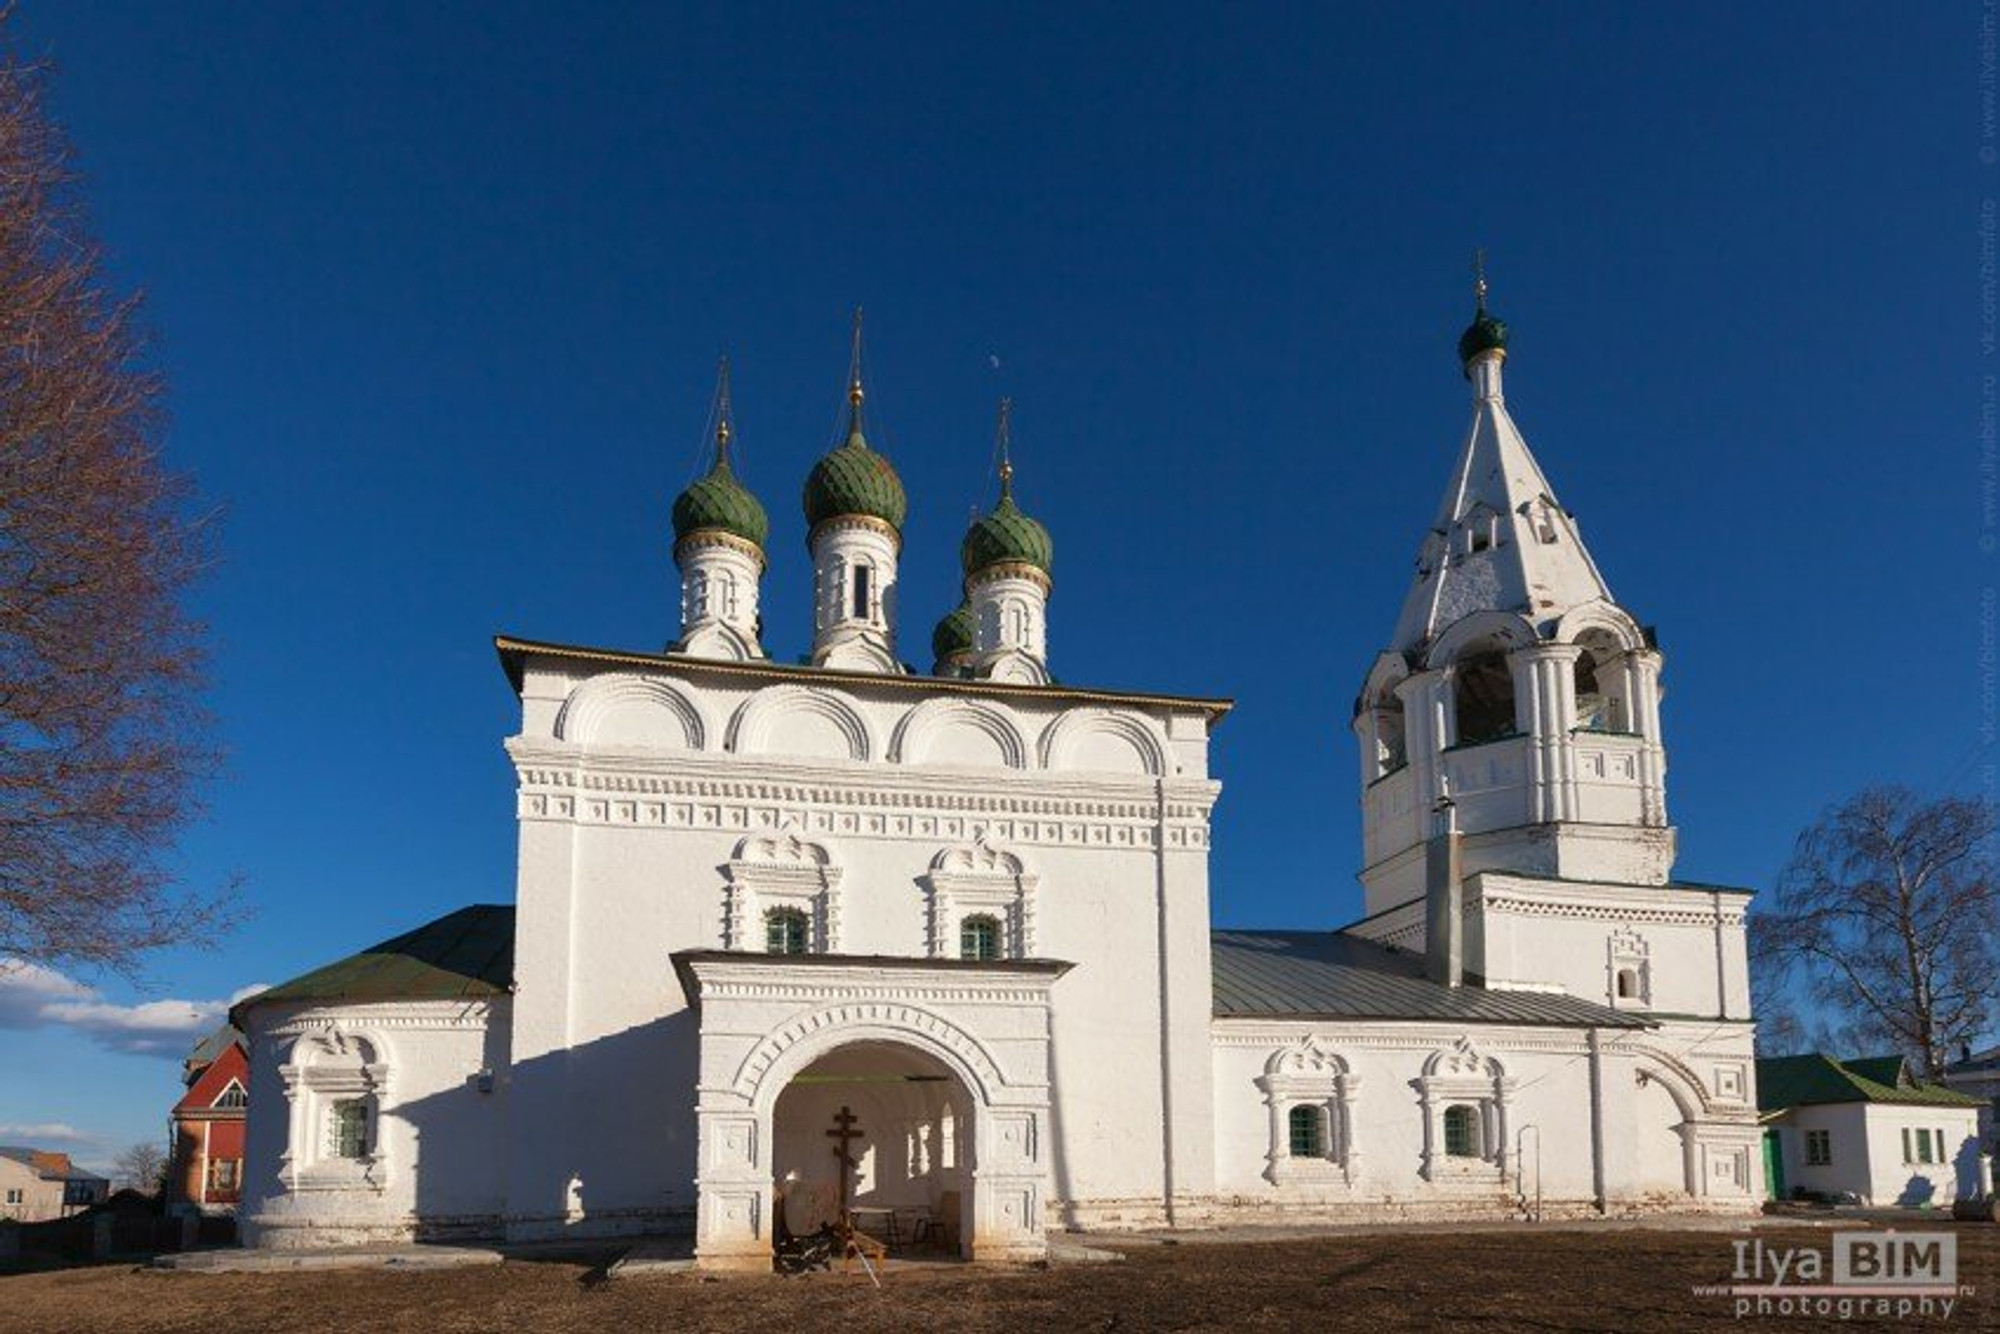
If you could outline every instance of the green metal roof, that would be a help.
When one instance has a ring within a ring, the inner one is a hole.
[[[1868,1080],[1891,1087],[1906,1086],[1913,1082],[1907,1068],[1906,1059],[1899,1054],[1873,1057],[1844,1059],[1840,1063],[1845,1069]]]
[[[1864,1058],[1843,1062],[1820,1053],[1760,1059],[1756,1062],[1759,1111],[1768,1113],[1798,1106],[1861,1102],[1912,1105],[1979,1107],[1979,1100],[1943,1087],[1908,1080],[1900,1057]],[[1870,1078],[1865,1069],[1888,1079]]]
[[[976,645],[976,625],[973,611],[968,602],[962,602],[938,622],[931,637],[934,659],[941,664],[949,664],[954,658],[971,653]]]
[[[719,455],[710,471],[690,485],[675,501],[672,512],[673,528],[677,542],[698,531],[724,531],[763,549],[769,533],[768,517],[760,502],[735,477],[726,456]]]
[[[1013,498],[1011,485],[1005,480],[996,508],[973,521],[961,543],[962,570],[968,577],[995,564],[1025,564],[1052,575],[1053,542],[1046,528],[1020,510]]]
[[[254,1005],[298,1002],[474,999],[506,994],[512,985],[515,908],[511,905],[472,905],[248,998],[231,1010],[231,1022],[241,1026],[240,1014]]]
[[[810,528],[837,517],[864,516],[881,520],[899,533],[907,516],[907,501],[901,480],[886,457],[869,448],[857,419],[845,444],[823,456],[810,472],[803,490],[803,509]]]
[[[1462,366],[1468,364],[1475,356],[1490,350],[1505,350],[1508,339],[1508,329],[1504,322],[1486,312],[1482,303],[1474,320],[1459,338],[1458,351]]]

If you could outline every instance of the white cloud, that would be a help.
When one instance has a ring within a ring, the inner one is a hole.
[[[101,1137],[62,1122],[40,1123],[0,1123],[0,1141],[37,1146],[52,1142],[79,1145],[95,1145],[101,1143]]]
[[[41,1011],[52,1003],[81,1000],[92,995],[91,989],[52,970],[19,960],[0,960],[0,1029],[23,1029],[41,1026]]]
[[[20,960],[0,960],[0,1030],[66,1026],[80,1031],[104,1047],[120,1052],[176,1058],[186,1055],[195,1042],[224,1021],[229,1005],[263,987],[240,990],[228,1000],[165,999],[125,1005],[106,1000],[96,989],[50,969]]]

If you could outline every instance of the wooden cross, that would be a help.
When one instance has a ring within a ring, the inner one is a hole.
[[[851,1141],[865,1137],[857,1125],[857,1119],[848,1106],[843,1105],[834,1117],[835,1127],[824,1132],[827,1136],[840,1141],[831,1151],[842,1166],[839,1177],[839,1209],[843,1216],[847,1213],[851,1171],[858,1169],[858,1161],[849,1149]]]

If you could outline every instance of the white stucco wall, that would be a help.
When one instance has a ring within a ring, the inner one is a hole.
[[[1872,1204],[1906,1204],[1947,1205],[1961,1196],[1977,1192],[1977,1109],[1967,1108],[1866,1104],[1865,1119],[1869,1188],[1862,1193]],[[1929,1128],[1946,1145],[1945,1161],[1926,1164],[1906,1160],[1901,1137],[1905,1129]]]
[[[648,672],[600,671],[554,662],[528,670],[521,735],[509,744],[520,773],[521,864],[517,955],[515,1128],[508,1177],[515,1235],[575,1225],[561,1209],[570,1176],[589,1182],[586,1226],[656,1226],[684,1221],[693,1204],[696,1029],[665,961],[676,950],[763,946],[760,911],[731,923],[731,885],[749,885],[760,907],[806,894],[821,949],[848,955],[922,956],[933,947],[932,864],[954,852],[1012,858],[1021,868],[1031,955],[1074,962],[1054,1018],[1055,1080],[1063,1099],[1050,1131],[1062,1207],[1081,1206],[1164,1220],[1174,1195],[1209,1191],[1207,818],[1217,790],[1206,778],[1206,718],[1197,708],[1051,700],[1026,693],[966,700],[936,688],[856,676],[852,684],[727,674],[696,663]],[[741,867],[768,855],[797,864],[767,873]]]
[[[1855,1102],[1802,1106],[1788,1110],[1778,1123],[1787,1194],[1799,1188],[1838,1198],[1851,1194],[1871,1206],[1946,1206],[1957,1199],[1978,1193],[1978,1109]],[[1905,1159],[1903,1130],[1927,1129],[1946,1146],[1938,1161],[1926,1164]],[[1806,1163],[1808,1133],[1827,1131],[1831,1162],[1817,1166]]]
[[[1757,1198],[1756,1128],[1742,1072],[1749,1059],[1748,1034],[1675,1026],[1638,1032],[1572,1029],[1423,1023],[1220,1020],[1216,1025],[1218,1215],[1258,1212],[1502,1216],[1535,1193],[1535,1134],[1540,1133],[1543,1206],[1554,1212],[1587,1212],[1600,1199],[1612,1213],[1659,1207],[1744,1212]],[[1275,1073],[1283,1083],[1287,1054],[1309,1046],[1323,1060],[1344,1067],[1351,1162],[1296,1175],[1282,1162],[1284,1125],[1272,1117],[1272,1105],[1321,1100],[1312,1077],[1288,1083],[1280,1099],[1266,1094]],[[1436,1122],[1426,1170],[1427,1083],[1437,1104],[1493,1105],[1490,1124],[1504,1133],[1505,1162],[1487,1145],[1491,1163],[1436,1162]]]
[[[294,1247],[499,1235],[505,1204],[503,1144],[507,1126],[509,1001],[444,1001],[347,1004],[324,1008],[272,1004],[249,1010],[249,1097],[243,1193],[238,1215],[247,1245]],[[366,1164],[331,1162],[326,1152],[326,1103],[350,1096],[370,1103],[370,1150]],[[367,1087],[311,1092],[316,1072],[336,1071]]]

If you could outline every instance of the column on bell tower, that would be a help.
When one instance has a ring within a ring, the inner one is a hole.
[[[1529,820],[1538,823],[1575,819],[1577,814],[1577,796],[1573,757],[1572,730],[1576,726],[1575,667],[1584,650],[1575,644],[1533,642],[1507,655],[1514,682],[1519,731],[1533,740],[1529,750]]]

